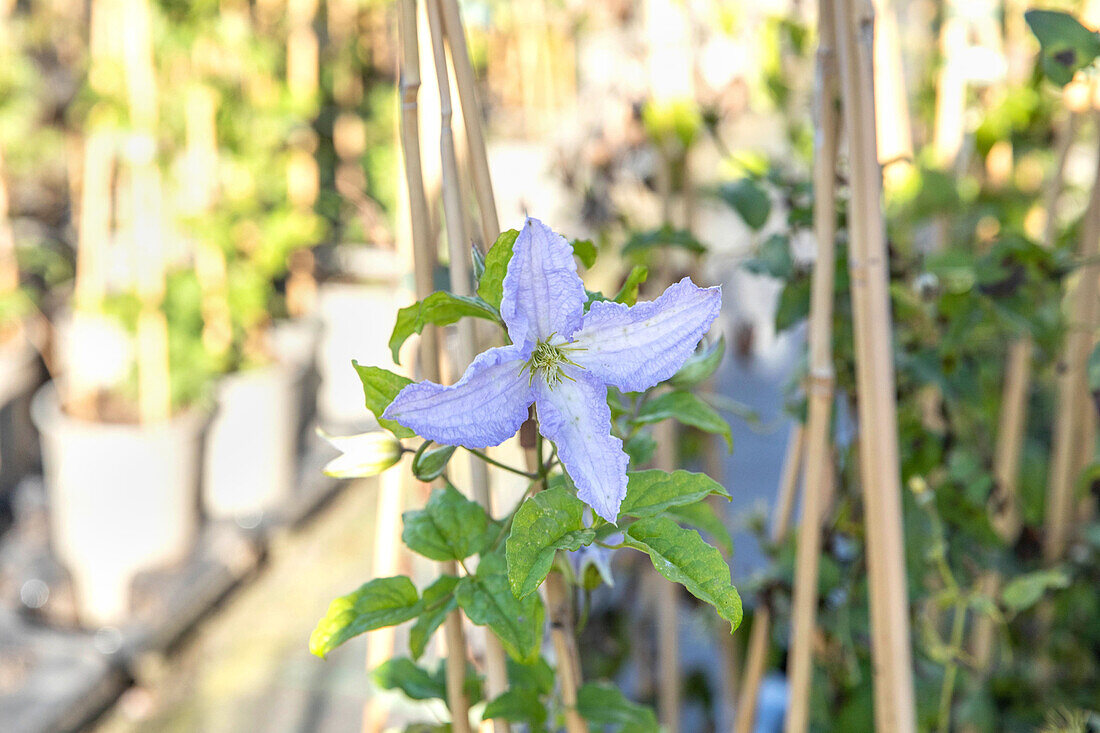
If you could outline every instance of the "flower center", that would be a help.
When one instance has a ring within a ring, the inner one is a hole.
[[[564,365],[570,365],[578,368],[582,368],[567,356],[568,352],[582,350],[584,348],[565,343],[557,344],[552,343],[553,334],[545,340],[537,343],[529,359],[522,369],[530,369],[530,382],[534,379],[536,373],[542,376],[548,387],[552,389],[564,379],[576,381],[562,370]]]

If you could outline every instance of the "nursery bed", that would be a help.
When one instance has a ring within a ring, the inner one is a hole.
[[[246,528],[235,522],[207,523],[189,559],[176,568],[144,574],[134,585],[135,619],[121,628],[81,629],[66,624],[63,609],[67,592],[65,576],[49,553],[45,531],[45,499],[41,476],[26,478],[17,488],[17,524],[0,540],[0,720],[21,733],[78,730],[111,706],[140,674],[193,630],[231,593],[255,575],[264,560],[266,548],[281,533],[301,525],[338,493],[348,482],[327,477],[319,470],[332,451],[318,441],[311,441],[300,463],[298,489],[293,501],[280,515],[265,518]]]

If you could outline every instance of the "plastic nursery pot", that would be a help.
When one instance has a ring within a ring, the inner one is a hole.
[[[78,612],[83,623],[91,625],[120,624],[129,616],[131,582],[138,572],[181,561],[193,547],[199,525],[198,492],[203,434],[210,419],[205,411],[195,408],[156,424],[101,423],[74,418],[62,411],[55,385],[51,381],[37,392],[32,403],[32,418],[40,433],[53,550],[71,574]]]
[[[38,440],[29,415],[32,395],[42,382],[43,372],[35,345],[26,333],[21,332],[0,344],[0,496],[4,495],[18,483],[21,478],[36,467],[39,459]]]
[[[202,493],[204,510],[208,517],[259,520],[263,515],[279,508],[290,497],[297,464],[297,449],[300,369],[277,362],[270,365],[226,375],[218,385],[217,408],[206,437]]]
[[[278,361],[293,369],[298,378],[294,388],[298,396],[298,406],[297,410],[298,424],[297,428],[298,444],[301,446],[307,430],[316,413],[318,380],[316,361],[316,353],[321,327],[319,320],[310,316],[282,320],[275,322],[269,332],[269,348]]]
[[[387,344],[402,300],[399,293],[400,261],[394,251],[362,246],[344,246],[339,248],[339,260],[345,280],[324,282],[318,290],[318,311],[322,326],[322,334],[318,349],[318,369],[321,380],[318,393],[318,417],[321,424],[332,432],[365,429],[374,425],[375,421],[365,409],[361,382],[351,365],[353,359],[364,365],[392,366],[392,359]]]

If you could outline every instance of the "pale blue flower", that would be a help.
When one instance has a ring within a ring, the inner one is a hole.
[[[487,350],[475,358],[459,381],[448,387],[425,381],[404,387],[383,414],[436,443],[476,448],[497,445],[512,436],[526,419],[532,401],[536,405],[540,432],[557,446],[559,458],[578,489],[578,497],[613,524],[626,491],[628,458],[619,439],[611,434],[611,412],[606,400],[608,384],[624,391],[643,391],[676,374],[720,311],[720,287],[698,288],[687,277],[667,289],[658,299],[631,307],[613,302],[594,302],[587,314],[584,309],[587,298],[569,242],[536,219],[528,218],[517,238],[504,281],[500,312],[513,344]]]

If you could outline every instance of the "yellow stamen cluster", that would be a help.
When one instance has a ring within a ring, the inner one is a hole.
[[[540,373],[551,389],[565,379],[576,380],[563,371],[563,365],[567,364],[575,367],[581,368],[565,354],[570,351],[582,350],[581,348],[567,344],[555,345],[549,342],[553,337],[553,333],[549,339],[537,343],[528,362],[524,365],[524,369],[530,371],[530,382],[534,379],[536,373]]]

